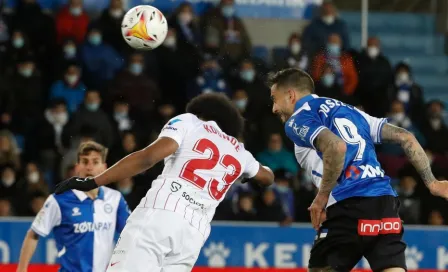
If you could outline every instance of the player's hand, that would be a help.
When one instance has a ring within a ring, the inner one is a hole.
[[[327,204],[329,196],[325,194],[318,193],[313,201],[312,205],[307,209],[310,211],[311,221],[312,224],[315,229],[318,230],[323,219],[325,219],[325,212],[324,210]]]
[[[443,198],[448,199],[448,181],[444,180],[442,181],[435,181],[429,184],[428,187],[431,193],[432,194]]]
[[[60,194],[68,190],[74,189],[82,191],[89,191],[94,189],[98,187],[98,186],[93,178],[86,178],[72,177],[60,183],[56,186],[55,192],[56,194]]]

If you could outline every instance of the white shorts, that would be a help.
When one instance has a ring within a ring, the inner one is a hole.
[[[170,211],[148,208],[136,208],[130,216],[125,227],[122,232],[116,246],[107,270],[109,272],[186,272],[191,271],[198,257],[206,238],[195,228],[190,225],[188,221],[178,214]]]

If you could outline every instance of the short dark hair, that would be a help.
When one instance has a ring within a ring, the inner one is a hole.
[[[232,102],[226,95],[218,93],[205,93],[207,94],[202,94],[192,99],[186,106],[186,112],[196,115],[197,117],[206,121],[215,121],[222,130],[227,134],[236,138],[241,137],[244,129],[244,120],[239,111]]]
[[[78,149],[78,155],[77,153],[78,160],[79,162],[80,157],[89,155],[92,152],[96,152],[100,154],[102,159],[103,164],[106,160],[108,151],[108,149],[102,145],[93,141],[86,141],[88,142],[81,143]]]
[[[288,69],[281,70],[277,72],[269,73],[268,78],[268,86],[271,87],[276,84],[279,87],[293,87],[300,91],[307,91],[314,94],[314,83],[310,75],[304,71],[294,68],[286,68]]]

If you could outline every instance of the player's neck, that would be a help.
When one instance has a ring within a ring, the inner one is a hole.
[[[97,188],[90,191],[86,192],[85,192],[87,196],[91,198],[93,200],[97,198],[98,197],[99,189],[100,188]]]

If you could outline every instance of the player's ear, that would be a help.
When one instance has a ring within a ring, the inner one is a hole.
[[[104,172],[107,168],[107,163],[104,162],[103,165],[103,170]]]

